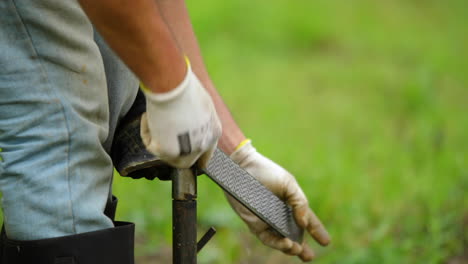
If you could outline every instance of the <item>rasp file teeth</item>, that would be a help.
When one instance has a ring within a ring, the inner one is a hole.
[[[213,180],[227,192],[269,225],[276,231],[282,235],[298,242],[302,242],[302,231],[297,225],[293,218],[291,209],[281,200],[263,185],[233,161],[225,154],[221,150],[217,149],[209,163],[205,172]]]

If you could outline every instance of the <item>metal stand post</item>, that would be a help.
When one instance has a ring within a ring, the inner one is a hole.
[[[172,185],[173,211],[173,264],[196,264],[197,244],[196,238],[197,234],[196,221],[197,223],[196,208],[196,200],[197,194],[196,177],[190,169],[183,169],[173,174]]]

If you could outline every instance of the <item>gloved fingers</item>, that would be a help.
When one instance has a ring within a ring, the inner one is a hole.
[[[307,199],[305,195],[295,179],[292,176],[288,182],[287,182],[285,190],[285,195],[286,201],[293,209],[294,216],[299,226],[307,230],[308,233],[320,244],[324,246],[330,243],[330,237],[328,233],[322,223],[309,206]]]
[[[247,225],[252,233],[256,234],[262,243],[267,246],[281,251],[289,255],[300,255],[303,250],[301,245],[295,242],[288,238],[278,236],[269,230],[269,226],[263,221],[252,213],[231,196],[229,194],[225,193],[227,199],[236,212]],[[310,254],[308,254],[305,252],[303,258],[308,259]]]
[[[146,112],[142,114],[140,124],[140,135],[144,144],[148,150],[172,166],[178,168],[190,168],[198,159],[198,163],[201,168],[205,168],[206,167],[216,148],[216,140],[211,140],[215,143],[211,143],[211,145],[215,145],[210,149],[202,154],[195,152],[185,156],[181,157],[177,155],[170,156],[166,156],[159,154],[160,150],[157,142],[152,140],[151,134],[148,122],[148,117]]]
[[[293,241],[288,238],[278,236],[268,230],[264,230],[264,231],[258,234],[259,239],[261,240],[263,244],[272,248],[279,250],[288,255],[294,256],[298,256],[303,262],[309,262],[315,258],[315,253],[305,242],[301,245]]]
[[[328,245],[330,243],[331,239],[329,234],[319,219],[312,210],[309,210],[309,223],[307,227],[307,230],[310,235],[319,243],[324,246]]]
[[[299,243],[295,242],[288,238],[278,236],[271,232],[271,231],[267,229],[257,234],[258,237],[261,241],[265,245],[275,249],[279,250],[288,255],[292,255],[295,256],[300,255],[303,250],[302,246]]]
[[[303,262],[308,262],[314,259],[315,258],[315,254],[313,250],[304,242],[302,245],[303,250],[302,251],[298,256]]]
[[[207,167],[208,165],[209,160],[211,159],[216,149],[216,143],[213,147],[200,156],[200,157],[197,162],[198,167],[203,169]]]
[[[330,236],[329,234],[319,219],[311,209],[306,205],[302,205],[304,206],[299,206],[293,209],[295,218],[299,226],[305,229],[317,242],[323,246],[329,245],[330,241]]]
[[[254,214],[229,194],[225,192],[225,197],[226,195],[227,200],[231,206],[237,214],[246,224],[252,233],[257,234],[262,232],[267,229],[268,229],[269,226],[263,221]]]
[[[144,112],[141,117],[140,126],[140,135],[142,140],[147,149],[150,144],[151,140],[151,136],[148,124],[147,115],[147,114],[148,113]]]

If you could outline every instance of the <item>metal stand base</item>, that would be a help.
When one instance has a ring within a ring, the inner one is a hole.
[[[197,252],[196,233],[197,235],[196,226],[196,200],[173,200],[173,264],[194,264],[197,262],[196,257]]]
[[[173,264],[196,264],[197,244],[196,239],[197,233],[196,222],[197,224],[196,202],[197,192],[196,177],[190,169],[179,170],[172,176],[172,187],[173,209]]]
[[[184,169],[178,171],[172,175],[173,220],[172,218],[173,228],[173,264],[196,264],[197,260],[196,255],[213,236],[217,231],[211,227],[205,235],[201,239],[197,244],[197,188],[196,176],[191,169]]]

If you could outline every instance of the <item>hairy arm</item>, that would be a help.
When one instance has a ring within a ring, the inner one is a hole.
[[[148,88],[154,92],[166,92],[174,88],[181,82],[185,75],[186,71],[186,67],[182,51],[180,51],[174,38],[162,17],[158,6],[154,0],[79,0],[82,7],[90,19],[112,48],[128,66],[140,79]]]
[[[194,71],[212,98],[216,108],[217,113],[222,123],[223,131],[221,138],[219,140],[218,145],[222,150],[228,154],[232,153],[238,145],[245,137],[241,130],[234,120],[229,110],[223,101],[210,78],[203,61],[197,40],[193,30],[184,0],[155,0],[158,6],[162,16],[172,32],[178,44],[183,51],[189,58]]]

